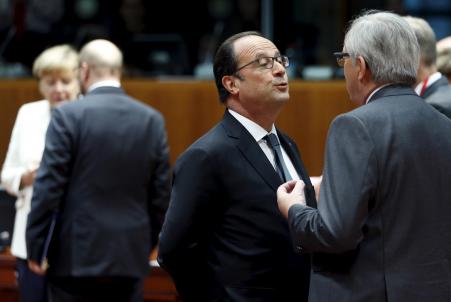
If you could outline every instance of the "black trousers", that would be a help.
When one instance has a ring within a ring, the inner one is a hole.
[[[46,277],[38,275],[29,270],[27,261],[20,258],[16,258],[16,265],[17,279],[19,291],[20,301],[23,302],[48,302],[47,295]]]
[[[135,302],[142,301],[143,286],[143,280],[138,278],[120,277],[49,277],[48,286],[49,302]]]

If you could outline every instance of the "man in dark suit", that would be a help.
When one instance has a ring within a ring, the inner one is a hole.
[[[307,184],[306,196],[311,205],[315,205],[314,191],[302,163],[295,143],[273,126],[276,118],[289,97],[287,73],[288,58],[281,55],[275,45],[256,32],[243,32],[230,37],[218,48],[214,63],[214,74],[221,101],[227,108],[223,118],[218,124],[186,150],[177,161],[170,204],[160,238],[158,259],[161,265],[172,277],[182,300],[186,302],[217,301],[289,301],[296,295],[298,301],[306,301],[308,294],[309,270],[309,257],[295,254],[289,235],[288,226],[278,211],[276,200],[276,188],[286,179],[303,179]],[[265,138],[270,133],[275,140],[275,152]]]
[[[151,248],[156,244],[169,199],[169,177],[168,150],[163,119],[160,113],[126,95],[119,84],[122,64],[122,54],[114,44],[105,40],[93,40],[83,47],[80,53],[80,80],[86,95],[82,100],[62,105],[54,110],[47,134],[43,159],[36,178],[26,234],[30,269],[41,274],[45,273],[40,263],[53,216],[57,216],[48,254],[48,264],[49,290],[52,301],[129,301],[148,272]]]
[[[405,19],[407,21],[414,31],[418,41],[420,49],[420,64],[417,76],[416,92],[423,97],[426,102],[450,118],[451,118],[451,85],[449,85],[447,76],[438,71],[437,62],[437,45],[434,31],[433,30],[426,20],[416,17],[406,16]]]
[[[443,75],[438,71],[436,62],[437,58],[436,41],[435,33],[429,24],[423,19],[406,15],[404,18],[412,28],[418,41],[420,52],[420,62],[417,75],[417,80],[415,84],[415,90],[422,98],[427,99],[437,91],[441,87],[448,85],[447,77]]]
[[[293,241],[303,252],[312,252],[312,270],[309,301],[360,302],[402,301],[437,302],[450,301],[451,268],[451,187],[448,183],[451,178],[451,121],[427,104],[410,88],[415,81],[419,59],[419,51],[414,32],[400,15],[384,12],[366,14],[354,20],[346,36],[342,53],[336,53],[340,63],[344,65],[347,89],[351,100],[363,106],[337,117],[331,125],[327,140],[325,163],[317,210],[305,204],[302,182],[288,182],[278,189],[278,201],[281,212],[288,219]]]

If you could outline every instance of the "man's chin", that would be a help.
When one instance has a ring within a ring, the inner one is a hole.
[[[288,102],[289,100],[289,95],[287,92],[286,94],[280,95],[276,98],[278,102]]]

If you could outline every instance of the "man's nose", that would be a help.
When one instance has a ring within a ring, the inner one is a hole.
[[[281,64],[283,63],[281,63],[276,60],[274,60],[273,69],[272,67],[273,74],[285,74],[286,72],[286,68]]]

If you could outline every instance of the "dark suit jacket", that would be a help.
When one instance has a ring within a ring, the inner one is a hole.
[[[148,261],[152,245],[156,243],[169,198],[170,180],[166,134],[163,118],[157,111],[128,97],[120,88],[100,87],[87,94],[83,99],[65,104],[55,109],[47,132],[45,150],[34,186],[34,191],[26,235],[29,258],[39,262],[52,213],[55,209],[59,209],[59,215],[48,256],[50,265],[49,274],[56,276],[112,276],[141,277],[148,272]]]
[[[443,76],[441,76],[438,80],[431,85],[427,87],[427,88],[424,93],[421,97],[425,99],[426,99],[433,94],[441,87],[446,86],[448,85],[448,81],[447,77]]]
[[[308,292],[309,258],[295,254],[289,235],[287,222],[279,213],[276,200],[276,190],[282,182],[258,144],[248,131],[227,111],[222,121],[186,150],[176,162],[173,187],[169,208],[160,238],[159,253],[159,262],[171,275],[184,302],[219,301],[292,301],[306,301]],[[309,186],[308,192],[309,200],[314,204],[314,192],[302,163],[295,143],[282,133],[277,132],[282,144],[299,174]]]
[[[451,85],[445,85],[447,86],[442,86],[437,89],[434,93],[425,99],[426,102],[431,105],[439,111],[446,115],[447,117],[451,118]]]
[[[337,117],[331,125],[327,140],[325,169],[317,209],[296,205],[289,209],[289,222],[294,242],[306,251],[314,252],[311,278],[310,301],[358,302],[403,301],[451,301],[451,204],[451,121],[428,105],[409,88],[393,85],[383,88],[375,94],[368,104]]]

